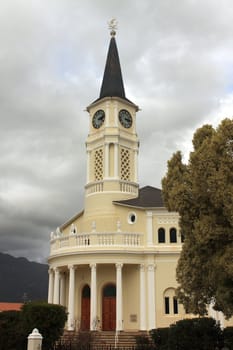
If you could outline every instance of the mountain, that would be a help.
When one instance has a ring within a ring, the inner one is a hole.
[[[21,302],[37,300],[47,300],[48,288],[48,265],[29,261],[25,258],[17,258],[7,254],[0,253],[0,302]]]

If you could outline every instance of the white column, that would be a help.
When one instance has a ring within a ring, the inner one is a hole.
[[[151,211],[147,211],[146,214],[147,233],[147,245],[149,246],[153,245],[153,228],[152,213]]]
[[[66,292],[65,294],[66,286],[66,276],[64,272],[60,275],[60,304],[64,306],[65,306],[65,296]]]
[[[116,142],[114,145],[114,176],[115,178],[119,178],[119,146]]]
[[[122,268],[123,264],[119,263],[117,263],[116,266],[116,329],[117,331],[121,331],[122,329]]]
[[[54,276],[53,269],[49,269],[48,274],[49,272],[49,281],[48,296],[48,303],[53,303],[53,299],[54,283]]]
[[[148,308],[148,329],[152,329],[156,328],[156,319],[155,300],[155,265],[152,263],[148,265],[147,270],[147,278],[148,284],[147,288],[148,294],[148,298],[147,302]]]
[[[90,330],[97,330],[95,329],[96,323],[97,312],[96,293],[96,264],[90,264],[91,270],[91,305],[90,326]]]
[[[69,270],[69,288],[68,307],[68,330],[74,330],[75,323],[74,320],[74,304],[75,286],[75,268],[73,265],[69,265],[71,266],[68,266]]]
[[[54,294],[53,303],[55,304],[59,304],[59,283],[60,273],[58,268],[55,268],[55,272],[54,285]]]
[[[107,142],[105,145],[104,160],[104,166],[105,170],[104,173],[104,177],[107,178],[109,177],[109,145]]]
[[[144,264],[141,264],[140,267],[140,330],[146,330],[146,296],[145,279],[145,268]]]

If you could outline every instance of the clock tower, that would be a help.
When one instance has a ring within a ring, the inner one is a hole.
[[[98,201],[98,206],[104,205],[108,206],[115,200],[122,200],[137,197],[138,193],[138,173],[137,175],[139,142],[136,130],[136,113],[139,107],[126,98],[122,76],[120,62],[115,37],[115,30],[111,30],[111,37],[101,89],[99,98],[89,105],[87,108],[89,115],[89,133],[86,141],[87,159],[87,179],[85,189],[85,197],[86,199],[85,208],[87,212],[90,207],[90,201],[93,208],[93,202]]]

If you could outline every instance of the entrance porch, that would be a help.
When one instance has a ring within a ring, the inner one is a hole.
[[[60,304],[66,307],[68,312],[67,330],[74,331],[118,331],[144,331],[150,329],[155,328],[155,269],[154,264],[142,264],[138,263],[130,264],[120,262],[118,263],[98,263],[63,266],[58,267],[50,270],[49,279],[49,302]]]

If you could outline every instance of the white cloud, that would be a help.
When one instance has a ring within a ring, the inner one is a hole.
[[[117,41],[127,97],[142,108],[137,117],[137,127],[140,140],[139,171],[140,185],[150,184],[159,187],[166,170],[167,159],[179,148],[187,159],[191,146],[191,138],[196,128],[207,122],[216,125],[225,117],[232,117],[233,105],[232,63],[233,59],[233,6],[231,0],[181,1],[175,3],[171,0],[125,1],[124,6],[112,0],[83,1],[77,0],[20,1],[8,0],[0,4],[0,150],[1,154],[0,163],[0,250],[16,255],[23,255],[34,260],[45,259],[48,253],[50,231],[55,228],[82,208],[85,179],[86,160],[85,141],[88,131],[88,118],[84,108],[98,97],[109,41],[107,23],[112,16],[118,19]]]

